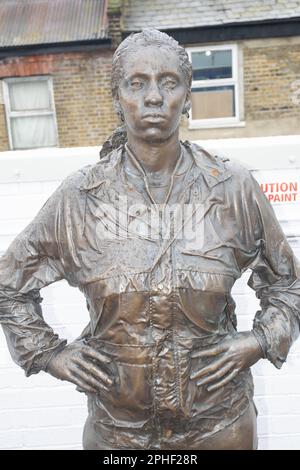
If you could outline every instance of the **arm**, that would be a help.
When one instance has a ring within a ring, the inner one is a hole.
[[[68,196],[68,185],[67,180],[55,192],[45,204],[36,217],[12,243],[0,261],[0,319],[13,360],[24,369],[27,376],[43,370],[48,372],[60,379],[71,381],[86,391],[94,392],[101,387],[105,388],[103,382],[111,383],[106,374],[98,367],[99,363],[108,363],[107,359],[101,354],[79,341],[66,346],[66,341],[59,338],[45,321],[42,315],[40,289],[52,283],[65,278],[65,263],[67,254],[68,232],[64,204],[73,198]]]
[[[59,252],[54,230],[54,220],[50,218],[59,212],[59,192],[56,192],[46,203],[36,217],[13,242],[0,260],[0,319],[13,360],[24,369],[27,376],[45,369],[52,355],[66,345],[66,341],[59,339],[50,326],[46,324],[42,316],[40,289],[64,277],[63,267],[59,259]]]
[[[263,357],[267,358],[279,369],[286,358],[291,345],[299,334],[300,312],[300,276],[299,265],[283,233],[274,213],[273,209],[254,178],[249,173],[240,192],[241,204],[237,218],[242,214],[239,220],[243,245],[247,247],[243,252],[239,251],[239,262],[243,264],[243,269],[249,268],[253,271],[248,283],[256,292],[257,296],[260,300],[261,310],[257,312],[255,316],[253,330],[249,332],[237,333],[232,339],[224,341],[216,347],[195,353],[194,357],[217,357],[209,365],[190,377],[198,380],[197,385],[202,385],[214,382],[208,388],[212,390],[224,385],[234,378],[242,370],[249,367]]]
[[[299,263],[294,255],[278,222],[270,203],[260,189],[255,179],[253,185],[253,191],[254,203],[257,209],[256,231],[258,235],[259,251],[250,266],[253,272],[247,284],[256,291],[256,295],[260,300],[261,309],[256,314],[254,320],[253,331],[264,352],[264,356],[279,369],[285,361],[291,346],[299,335],[300,317],[300,274]]]

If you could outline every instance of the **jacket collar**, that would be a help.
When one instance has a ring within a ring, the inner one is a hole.
[[[217,184],[227,179],[232,175],[228,168],[224,163],[230,159],[210,154],[210,153],[198,145],[190,142],[186,140],[183,144],[189,149],[193,156],[196,164],[201,173],[209,188],[211,188]]]
[[[191,152],[198,169],[197,173],[202,174],[209,188],[213,187],[217,184],[227,179],[231,176],[231,173],[225,164],[228,159],[212,155],[201,147],[188,141],[181,143]],[[105,182],[109,184],[114,180],[118,179],[119,171],[124,149],[124,145],[114,150],[104,158],[90,167],[84,177],[80,186],[80,190],[85,191],[89,191],[98,187]]]
[[[84,177],[80,186],[79,189],[83,191],[88,191],[96,188],[104,183],[104,182],[109,183],[113,180],[115,180],[117,174],[120,167],[123,150],[123,146],[114,150],[105,157],[95,164],[91,165]]]

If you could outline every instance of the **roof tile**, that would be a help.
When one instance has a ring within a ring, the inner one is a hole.
[[[69,42],[81,40],[102,39],[107,38],[107,27],[106,4],[106,0],[0,0],[0,47],[41,44],[63,42]]]
[[[300,0],[193,0],[188,1],[172,0],[129,0],[125,0],[123,10],[124,18],[123,23],[125,31],[136,31],[149,26],[165,29],[222,24],[227,23],[252,21],[265,20],[279,18],[300,17]]]

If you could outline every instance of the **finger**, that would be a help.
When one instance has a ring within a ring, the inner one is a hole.
[[[75,383],[77,391],[82,392],[98,393],[98,390],[94,388],[89,386],[84,382],[82,381],[78,378],[76,378],[76,383]]]
[[[107,364],[111,363],[111,359],[107,357],[98,351],[88,346],[87,346],[82,349],[82,354],[92,358],[95,359],[101,363],[105,363]]]
[[[213,382],[217,379],[219,379],[223,377],[226,373],[232,369],[233,365],[232,363],[229,363],[214,373],[209,375],[201,380],[197,382],[197,386],[202,386],[208,383]]]
[[[85,361],[87,360],[82,359],[79,357],[74,357],[72,360],[75,364],[80,366],[84,368],[85,369],[87,373],[94,375],[96,379],[100,380],[107,384],[109,386],[113,385],[113,380],[94,363],[90,362]]]
[[[235,377],[236,377],[239,371],[235,369],[222,380],[218,382],[215,384],[211,385],[208,387],[207,388],[208,391],[211,391],[216,390],[227,384]]]
[[[91,387],[96,389],[98,391],[99,389],[103,389],[108,392],[109,390],[104,384],[96,379],[91,375],[90,375],[74,365],[75,366],[70,366],[70,371],[74,373],[79,379],[83,380],[84,383]]]
[[[191,380],[199,379],[200,377],[208,375],[220,369],[224,364],[228,363],[228,358],[227,358],[221,357],[223,358],[214,361],[208,365],[204,367],[198,371],[194,372],[190,375]]]
[[[86,392],[87,391],[93,393],[97,393],[97,389],[93,388],[95,387],[90,386],[84,382],[69,369],[67,372],[67,380],[71,382],[81,389]]]
[[[219,345],[212,348],[210,348],[203,350],[192,352],[191,357],[192,358],[200,358],[204,357],[215,356],[223,352],[228,349],[228,347],[224,345]]]

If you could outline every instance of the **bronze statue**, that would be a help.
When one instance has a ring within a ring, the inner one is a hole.
[[[264,356],[280,369],[299,331],[300,289],[299,267],[269,203],[255,180],[247,170],[225,159],[213,156],[198,146],[179,140],[180,117],[189,111],[192,71],[186,52],[174,39],[156,30],[147,29],[124,39],[113,57],[112,88],[116,109],[123,123],[103,146],[99,163],[84,168],[67,178],[50,198],[33,221],[14,241],[0,261],[0,318],[12,357],[29,375],[43,370],[60,379],[72,382],[88,396],[88,418],[84,429],[83,444],[85,449],[256,449],[256,416],[250,367]],[[40,289],[62,278],[80,289],[86,298],[91,321],[79,338],[71,344],[59,339],[42,317]],[[237,332],[234,301],[230,289],[248,267],[253,271],[249,283],[261,300],[261,310],[256,313],[252,332]]]

